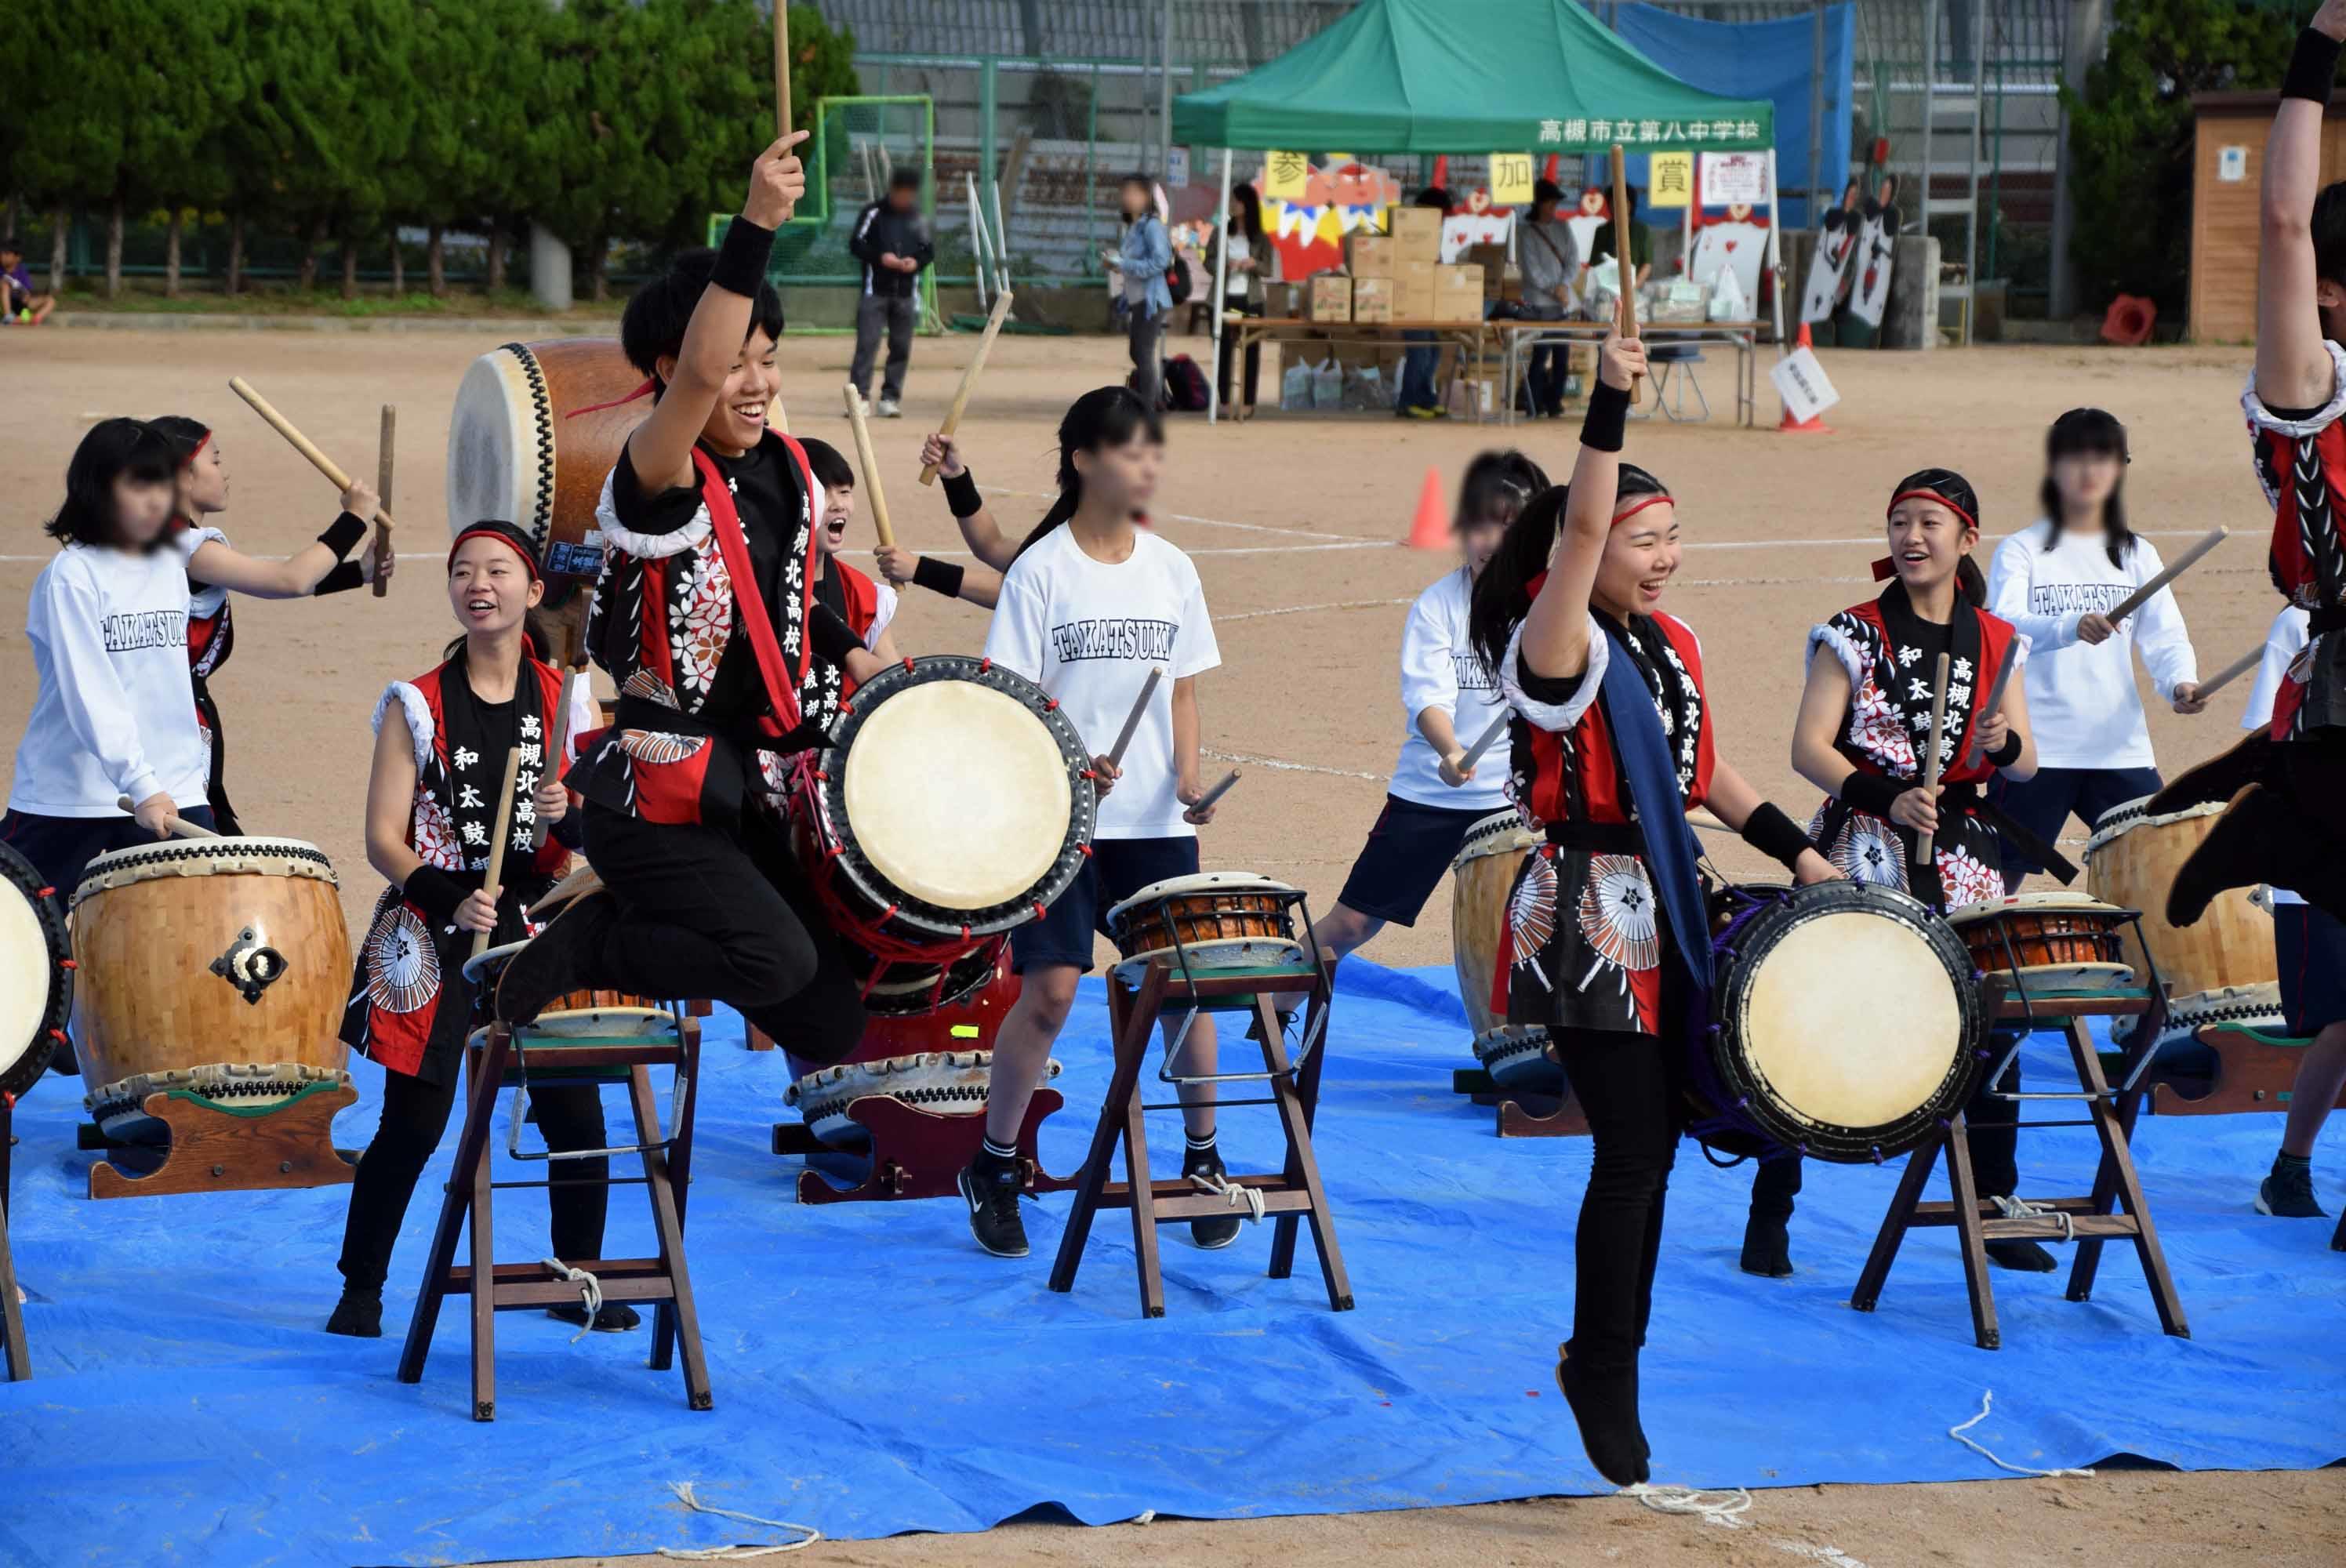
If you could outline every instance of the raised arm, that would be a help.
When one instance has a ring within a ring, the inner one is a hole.
[[[694,310],[678,355],[660,368],[665,387],[650,415],[630,435],[626,451],[647,494],[691,484],[690,453],[748,338],[755,291],[763,276],[765,250],[770,248],[771,231],[789,219],[805,188],[804,170],[792,149],[810,134],[801,130],[775,140],[756,159],[742,212],[721,249],[716,270]]]
[[[1646,357],[1641,341],[1608,335],[1599,352],[1599,394],[1593,398],[1572,476],[1568,501],[1550,560],[1547,575],[1526,616],[1522,631],[1521,654],[1525,665],[1537,677],[1557,679],[1577,677],[1587,669],[1589,599],[1609,534],[1619,484],[1619,419],[1626,416],[1627,395],[1634,376],[1644,372]],[[1606,433],[1596,430],[1600,423],[1609,423]]]
[[[2285,78],[2282,96],[2265,148],[2261,188],[2255,391],[2267,408],[2315,408],[2331,401],[2334,378],[2317,297],[2319,280],[2310,223],[2320,182],[2320,148],[2325,108],[2333,84],[2341,41],[2346,41],[2346,0],[2325,0],[2299,40]]]
[[[206,539],[189,554],[188,571],[192,579],[256,598],[279,599],[300,597],[356,585],[371,580],[372,552],[368,551],[342,575],[349,581],[329,584],[329,579],[366,536],[367,524],[379,504],[372,485],[356,479],[343,494],[343,511],[314,542],[281,561],[246,556],[218,538]]]

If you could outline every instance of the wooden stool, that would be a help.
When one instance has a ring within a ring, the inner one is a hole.
[[[658,1248],[656,1257],[562,1261],[596,1278],[606,1302],[652,1302],[656,1307],[649,1368],[665,1371],[680,1348],[688,1403],[696,1410],[710,1410],[713,1402],[685,1257],[683,1230],[689,1176],[700,1038],[700,1023],[678,1007],[665,1030],[642,1035],[574,1037],[538,1034],[525,1026],[518,1036],[503,1023],[474,1033],[466,1049],[468,1112],[398,1369],[401,1382],[420,1382],[444,1295],[471,1294],[474,1419],[492,1421],[495,1414],[495,1313],[499,1310],[572,1305],[580,1300],[580,1287],[539,1262],[495,1264],[493,1250],[493,1195],[495,1188],[550,1186],[550,1182],[493,1182],[489,1142],[498,1093],[513,1082],[540,1087],[583,1084],[626,1086],[636,1131],[636,1145],[607,1152],[638,1154],[645,1172],[640,1178],[614,1178],[613,1184],[646,1186]],[[648,1069],[660,1064],[676,1068],[672,1135],[662,1140]],[[454,1265],[455,1245],[470,1217],[471,1264]]]
[[[1310,1138],[1327,1043],[1307,1047],[1326,1030],[1333,964],[1200,972],[1188,981],[1177,979],[1169,959],[1151,960],[1136,988],[1111,970],[1107,983],[1115,1057],[1113,1074],[1049,1280],[1053,1291],[1071,1291],[1094,1217],[1102,1207],[1130,1210],[1142,1307],[1146,1317],[1164,1317],[1165,1304],[1156,1227],[1162,1223],[1225,1217],[1232,1211],[1225,1196],[1198,1190],[1185,1179],[1151,1180],[1144,1113],[1174,1106],[1144,1105],[1137,1092],[1139,1075],[1162,1014],[1190,1011],[1250,1013],[1258,1033],[1270,1094],[1265,1100],[1220,1102],[1221,1106],[1266,1103],[1278,1107],[1288,1153],[1280,1174],[1232,1177],[1229,1185],[1259,1192],[1264,1214],[1277,1215],[1269,1278],[1290,1277],[1299,1218],[1309,1218],[1331,1309],[1351,1310],[1353,1301]],[[1300,986],[1309,991],[1303,1036],[1308,1053],[1300,1073],[1289,1061],[1272,994]],[[1127,1180],[1112,1182],[1107,1176],[1120,1135]]]
[[[29,1380],[31,1370],[28,1344],[19,1303],[7,1229],[7,1215],[13,1130],[13,1098],[0,1095],[0,1360],[4,1360],[8,1381]]]
[[[2000,1348],[2000,1333],[1987,1269],[1984,1242],[1998,1239],[2075,1239],[2078,1246],[2066,1294],[2071,1301],[2089,1300],[2104,1240],[2118,1237],[2132,1239],[2165,1333],[2188,1338],[2187,1323],[2131,1157],[2127,1140],[2140,1100],[2140,1061],[2116,1092],[2106,1083],[2085,1019],[2094,1016],[2143,1018],[2135,1036],[2146,1056],[2162,1024],[2166,1003],[2155,988],[2025,993],[2010,973],[1995,973],[1981,981],[1984,1009],[1990,1021],[2059,1023],[2069,1049],[2080,1089],[2027,1098],[2077,1098],[2088,1107],[2085,1122],[2019,1122],[2025,1126],[2091,1125],[2103,1149],[2090,1196],[2024,1200],[2039,1214],[2012,1218],[1976,1194],[1963,1112],[1911,1156],[1851,1300],[1854,1309],[1871,1312],[1909,1228],[1953,1226],[1957,1230],[1977,1345],[1991,1349]],[[1943,1149],[1947,1156],[1952,1200],[1923,1202],[1920,1195]]]
[[[2186,1095],[2171,1082],[2154,1082],[2148,1095],[2151,1111],[2157,1115],[2196,1115],[2287,1110],[2292,1096],[2296,1073],[2311,1039],[2272,1034],[2237,1023],[2205,1025],[2196,1033],[2197,1041],[2214,1054],[2218,1064],[2216,1077],[2205,1095]],[[2341,1090],[2339,1104],[2346,1106],[2346,1090]]]

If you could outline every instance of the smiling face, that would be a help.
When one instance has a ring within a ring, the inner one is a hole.
[[[1504,537],[1509,518],[1471,520],[1459,526],[1458,536],[1462,557],[1471,575],[1478,575],[1494,554]]]
[[[761,329],[754,327],[732,364],[719,395],[701,432],[701,438],[721,452],[737,454],[759,444],[766,426],[769,408],[780,392],[780,377],[776,341]],[[673,379],[678,357],[665,354],[656,363],[657,373],[664,383]]]
[[[827,485],[823,491],[825,506],[818,536],[819,548],[824,555],[835,555],[843,545],[847,528],[854,511],[854,488],[851,485]]]
[[[1899,579],[1911,594],[1938,587],[1953,577],[1961,562],[1976,545],[1978,535],[1957,513],[1942,502],[1920,496],[1908,496],[1899,501],[1890,512],[1887,530],[1891,558]]]
[[[512,630],[522,624],[527,610],[538,605],[543,596],[543,585],[532,578],[527,567],[511,545],[495,537],[479,536],[464,540],[450,561],[448,596],[457,620],[468,635],[492,636]]]
[[[191,519],[224,511],[229,504],[230,483],[217,435],[208,438],[191,460],[179,470],[178,480],[178,503],[181,514]]]
[[[1591,595],[1597,606],[1621,620],[1632,614],[1651,615],[1658,609],[1664,592],[1681,562],[1679,530],[1673,502],[1666,498],[1646,495],[1622,497],[1617,504],[1616,516],[1636,510],[1610,529]]]

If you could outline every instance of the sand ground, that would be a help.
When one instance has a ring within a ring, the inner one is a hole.
[[[2270,525],[2237,413],[2246,355],[2230,350],[2008,348],[1902,355],[1826,352],[1825,365],[1845,397],[1828,437],[1647,423],[1632,428],[1629,452],[1678,492],[1688,550],[1668,606],[1702,635],[1723,754],[1799,816],[1814,802],[1786,760],[1807,626],[1871,594],[1885,499],[1903,473],[1933,463],[1966,472],[1983,494],[1987,548],[2033,518],[2045,424],[2081,402],[2112,408],[2132,429],[2131,516],[2169,553],[2219,522],[2239,533],[2178,590],[2207,670],[2258,645],[2275,609],[2258,535]],[[233,507],[220,521],[241,549],[282,554],[311,537],[336,510],[327,484],[226,390],[243,374],[352,471],[372,472],[380,403],[398,404],[402,570],[389,597],[240,604],[238,652],[213,686],[227,718],[231,789],[250,830],[314,840],[342,870],[345,913],[357,930],[378,888],[361,850],[369,712],[384,682],[429,668],[453,627],[436,565],[448,537],[442,493],[447,417],[466,361],[495,344],[464,333],[8,332],[0,354],[15,394],[0,459],[0,736],[20,734],[34,691],[19,605],[51,548],[41,534],[72,445],[97,417],[182,412],[216,423],[231,470]],[[1499,429],[1348,416],[1176,424],[1158,514],[1165,535],[1197,555],[1225,661],[1201,686],[1208,748],[1248,775],[1205,840],[1208,867],[1256,870],[1331,901],[1378,807],[1403,726],[1394,666],[1406,603],[1447,563],[1398,547],[1429,468],[1448,493],[1474,451],[1506,439]],[[1762,1492],[1749,1529],[1728,1532],[1614,1500],[1076,1532],[1044,1526],[818,1548],[800,1561],[837,1563],[1272,1562],[1761,1563],[1785,1553],[1827,1563],[2338,1562],[2346,1552],[2346,1477],[2120,1474],[2094,1481]],[[1074,393],[1122,376],[1120,342],[1013,337],[1000,342],[962,432],[974,470],[1008,527],[1023,527],[1047,499],[1057,417]],[[969,341],[920,342],[902,421],[873,427],[898,535],[924,549],[959,545],[940,494],[913,484],[917,445],[951,397]],[[819,338],[787,344],[784,392],[799,430],[848,445],[838,401],[850,344]],[[975,651],[984,634],[981,612],[915,592],[897,624],[907,652]],[[2170,772],[2234,738],[2242,687],[2196,719],[2152,708],[2151,733]],[[1446,892],[1413,930],[1390,931],[1370,952],[1392,964],[1442,962],[1449,953]],[[1550,422],[1511,433],[1558,479],[1570,467],[1576,426]],[[1730,874],[1767,869],[1738,841],[1711,841]],[[1714,393],[1728,403],[1729,361],[1713,353]]]

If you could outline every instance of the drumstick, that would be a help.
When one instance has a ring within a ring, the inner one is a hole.
[[[1463,774],[1474,769],[1483,756],[1508,728],[1511,714],[1502,712],[1468,749],[1462,759],[1458,770]]]
[[[168,830],[174,836],[190,839],[215,839],[222,836],[212,830],[181,818],[175,816]],[[136,803],[127,795],[117,796],[117,809],[129,815],[135,815]]]
[[[1121,759],[1147,709],[1163,673],[1161,667],[1152,667],[1148,671],[1141,689],[1107,756],[1107,760],[1112,767],[1120,766]]]
[[[2020,662],[2018,647],[2007,647],[2004,665],[1999,668],[1984,705],[1975,708],[1971,738],[1962,759],[1961,767],[1969,768],[1977,762],[1984,746],[1981,731],[1984,725],[1998,710],[2009,682]]]
[[[584,626],[591,603],[592,589],[582,585],[561,622],[563,682],[560,687],[559,708],[547,730],[550,741],[542,755],[542,767],[547,775],[559,776],[568,743],[570,718],[578,694],[586,677]],[[543,847],[550,825],[542,815],[533,818],[532,840],[534,850]]]
[[[1627,194],[1623,148],[1615,143],[1610,149],[1612,211],[1619,303],[1617,326],[1621,336],[1633,341],[1639,336],[1636,309],[1635,267],[1632,261]],[[1640,402],[1641,378],[1633,376],[1628,397],[1633,407]]]
[[[965,370],[939,433],[949,437],[955,433],[974,384],[1010,308],[1013,297],[1006,290],[996,298],[985,328],[970,363]],[[940,471],[935,464],[924,464],[920,474],[920,484],[933,486]]]
[[[892,548],[894,542],[879,473],[870,439],[862,396],[856,387],[850,385],[842,388],[846,411],[850,419],[862,473],[862,481],[868,494],[879,544],[882,549]]]
[[[488,862],[483,887],[494,899],[502,877],[505,856],[514,808],[515,785],[521,760],[520,748],[516,746],[509,749],[497,806]],[[489,947],[492,931],[474,932],[470,956],[476,958]]]
[[[1239,769],[1233,769],[1188,809],[1193,812],[1201,812],[1210,809],[1239,780]]]
[[[1943,652],[1938,656],[1935,671],[1932,715],[1923,782],[1926,796],[1933,799],[1935,809],[1935,792],[1942,772],[1946,697],[1950,671],[1950,655]],[[1934,832],[1923,832],[1917,837],[1914,864],[1918,867],[1929,867],[1933,863]]]
[[[786,411],[778,393],[770,402],[767,413],[767,423],[769,427],[786,436],[790,434]]]
[[[379,443],[378,490],[380,505],[386,509],[392,504],[394,452],[395,404],[382,404]],[[372,596],[380,598],[388,594],[384,566],[392,555],[388,527],[377,524],[372,546],[375,573],[372,586]]]
[[[1696,828],[1707,831],[1733,833],[1737,830],[1732,829],[1708,808],[1697,806],[1687,813],[1688,822]]]
[[[788,0],[772,0],[773,51],[777,114],[778,137],[787,137],[792,129],[792,112],[789,65]]]
[[[349,474],[311,443],[240,376],[230,378],[230,388],[269,423],[340,491],[348,491],[352,483]],[[394,521],[385,504],[379,504],[372,520],[377,527],[377,549],[386,549]]]
[[[2266,646],[2261,644],[2198,686],[2197,696],[2203,701],[2224,687],[2259,665],[2266,651]]]
[[[2218,525],[2188,549],[2178,558],[2106,613],[2106,618],[2114,626],[2140,608],[2149,598],[2170,583],[2223,541],[2229,535],[2228,526]]]

